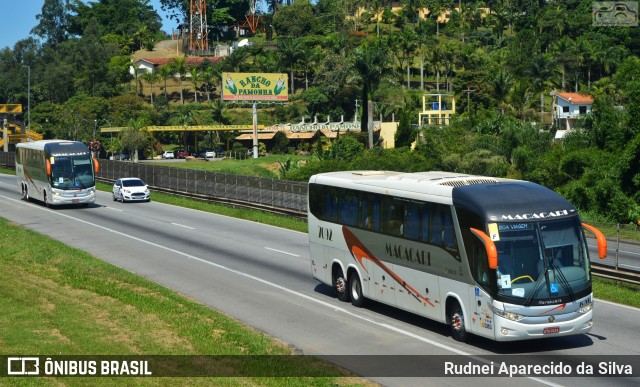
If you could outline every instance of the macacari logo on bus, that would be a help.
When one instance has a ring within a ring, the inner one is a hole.
[[[267,101],[288,101],[288,88],[287,84],[288,80],[287,74],[273,73],[222,73],[223,93],[223,100],[243,100],[252,101],[256,100]]]

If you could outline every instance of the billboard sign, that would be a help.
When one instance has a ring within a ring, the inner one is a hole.
[[[223,93],[223,100],[228,101],[277,101],[286,102],[288,99],[288,79],[287,74],[273,73],[222,73]]]

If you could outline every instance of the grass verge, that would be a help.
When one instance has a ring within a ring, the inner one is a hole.
[[[0,218],[0,294],[0,326],[11,327],[0,331],[0,354],[56,355],[293,355],[292,349],[208,307],[193,301],[173,291],[98,259],[83,251],[69,247],[50,238],[22,228]],[[192,385],[305,385],[367,384],[364,380],[350,377],[347,373],[327,363],[305,356],[302,360],[285,366],[304,367],[318,377],[289,377],[285,379],[260,377],[209,378],[137,378],[134,383],[138,385],[165,385],[169,384]],[[3,383],[22,385],[44,384],[87,385],[89,378],[4,379]],[[92,378],[91,385],[127,385],[132,383],[132,378]],[[247,375],[242,364],[225,364],[226,367],[238,367],[238,375]],[[292,369],[292,374],[300,375],[299,370]]]

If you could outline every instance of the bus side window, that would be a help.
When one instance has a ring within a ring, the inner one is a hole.
[[[483,245],[482,245],[476,241],[473,242],[473,247],[475,262],[476,269],[475,274],[476,280],[481,284],[485,285],[489,285],[488,270],[488,260],[486,250]]]
[[[438,245],[442,244],[443,230],[442,206],[438,205],[431,206],[431,222],[430,242],[433,244]]]
[[[446,208],[443,214],[443,228],[444,226],[443,235],[444,243],[445,247],[452,249],[457,249],[457,242],[453,223],[453,219],[449,208]]]
[[[420,208],[418,204],[414,203],[407,204],[407,210],[405,215],[404,230],[404,236],[409,239],[418,240],[420,233]]]
[[[340,217],[340,223],[350,226],[355,226],[357,222],[358,218],[358,197],[356,193],[349,191],[345,191],[341,196],[339,203]]]
[[[338,210],[337,206],[338,202],[337,192],[333,189],[325,189],[324,193],[323,220],[331,222],[336,222],[338,219]]]
[[[389,198],[384,201],[383,208],[383,229],[382,231],[390,235],[398,236],[402,235],[402,231],[404,218],[404,214],[403,205],[399,202]]]
[[[373,231],[380,231],[380,202],[375,195],[367,194],[363,194],[361,205],[360,214],[360,220],[359,227],[366,229]]]
[[[425,242],[429,242],[430,230],[430,220],[431,216],[430,209],[430,205],[425,203],[421,209],[421,240]]]

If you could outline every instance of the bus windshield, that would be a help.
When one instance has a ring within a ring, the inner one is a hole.
[[[59,156],[51,157],[51,186],[55,188],[64,190],[73,189],[73,190],[82,189],[94,186],[95,184],[91,161],[88,155],[80,156]]]
[[[499,241],[494,241],[498,252],[497,289],[498,295],[509,298],[509,302],[526,305],[537,304],[544,304],[545,300],[574,299],[576,293],[590,288],[589,267],[589,258],[579,218],[574,217],[560,220],[548,220],[536,222],[510,223],[498,223]]]

